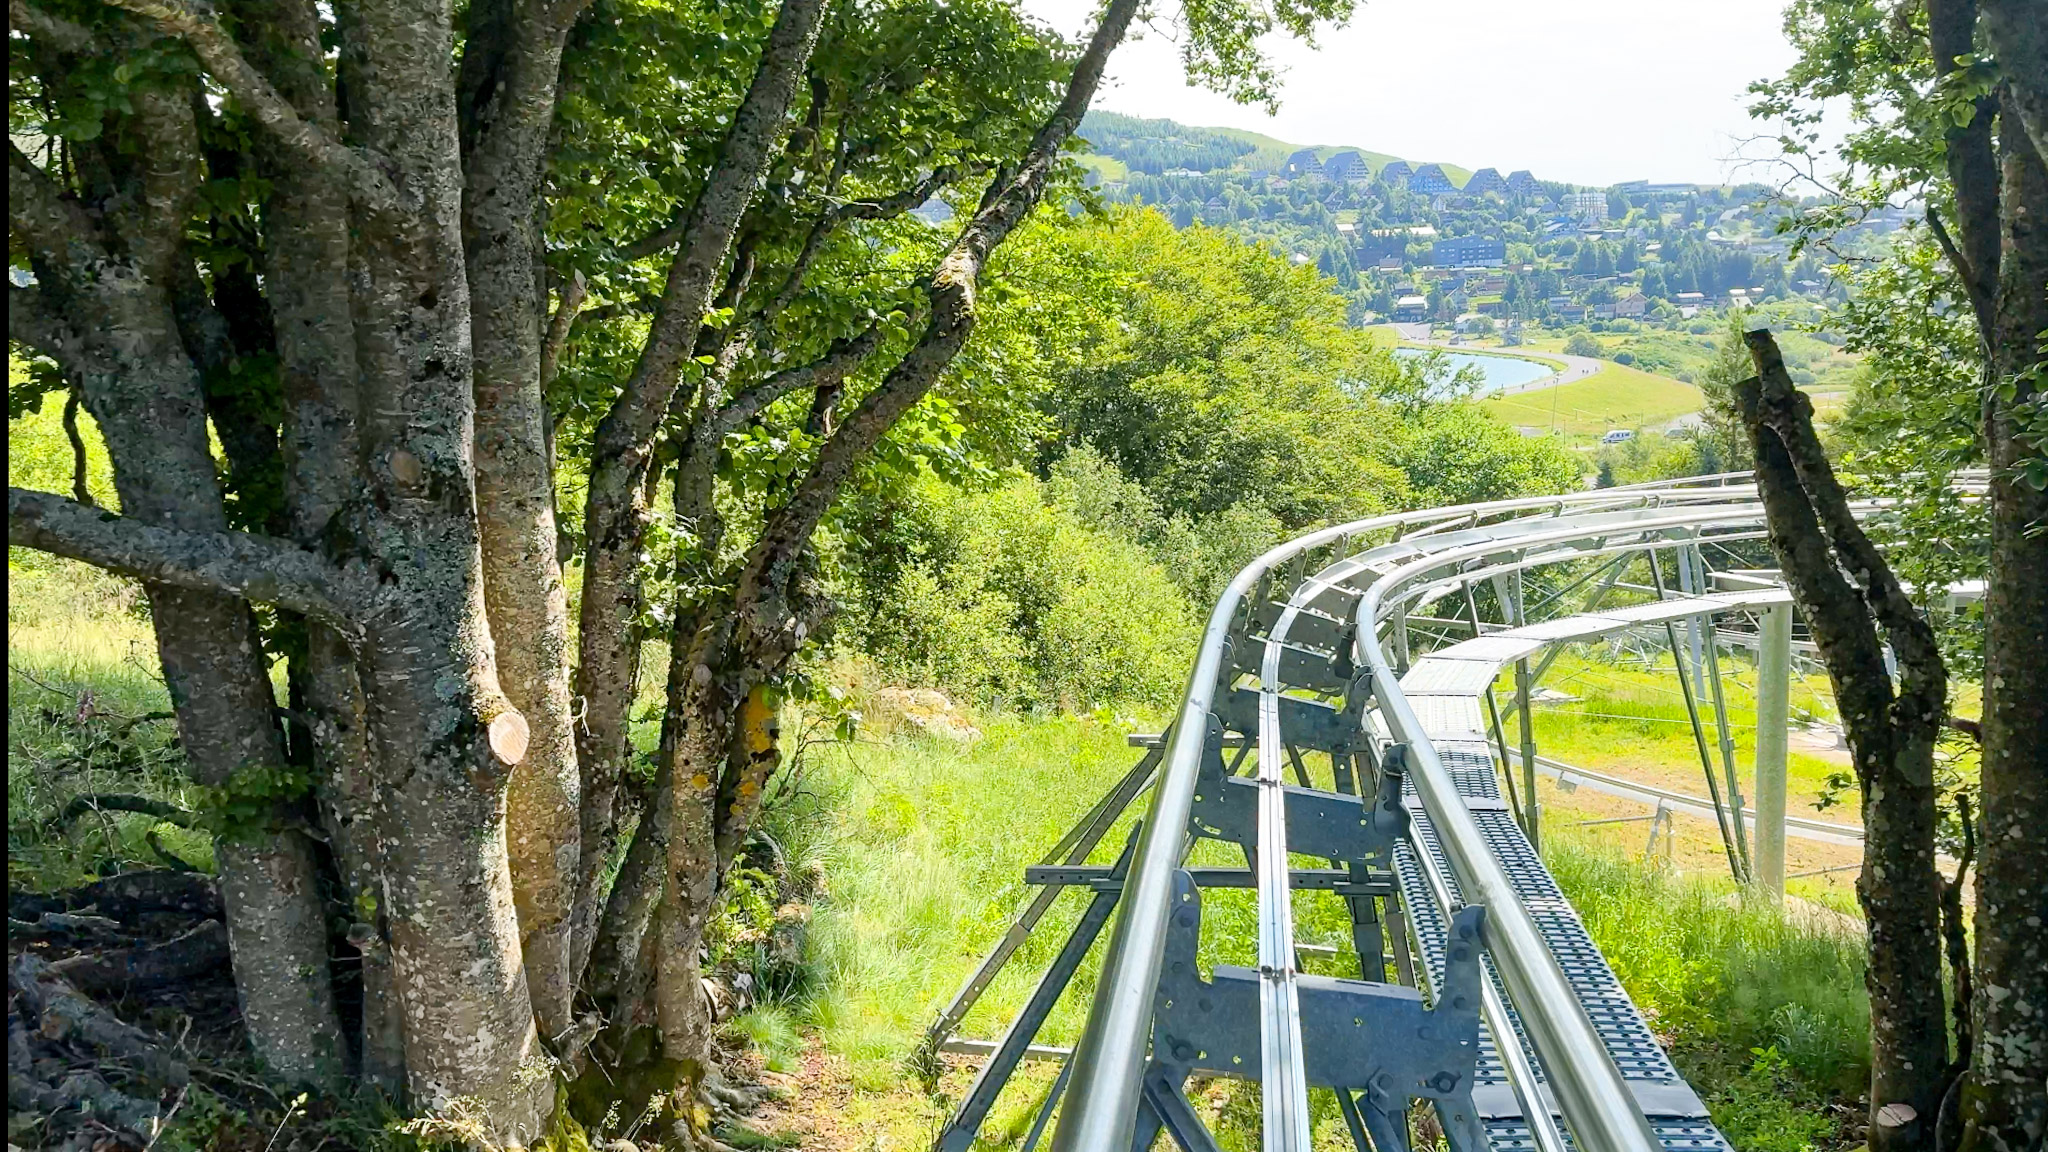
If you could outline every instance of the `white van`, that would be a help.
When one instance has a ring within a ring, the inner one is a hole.
[[[1633,430],[1613,430],[1606,433],[1600,441],[1604,444],[1616,444],[1626,442],[1634,439],[1636,434]]]

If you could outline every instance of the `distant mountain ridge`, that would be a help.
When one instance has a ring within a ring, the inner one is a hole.
[[[1244,129],[1184,125],[1171,119],[1147,119],[1093,109],[1083,118],[1079,135],[1088,142],[1096,155],[1112,160],[1124,168],[1156,175],[1175,168],[1204,172],[1240,167],[1252,170],[1280,171],[1292,155],[1312,150],[1320,162],[1345,151],[1357,152],[1373,175],[1397,160],[1419,170],[1426,163],[1350,145],[1300,145]],[[1473,171],[1450,163],[1436,162],[1452,183],[1462,188]],[[1115,173],[1105,172],[1105,178],[1115,178]]]

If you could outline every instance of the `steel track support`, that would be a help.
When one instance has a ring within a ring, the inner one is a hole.
[[[971,975],[927,1032],[923,1050],[933,1057],[1021,945],[1061,893],[1061,885],[1050,885],[1038,893],[1005,935]],[[1053,865],[1066,852],[1065,864],[1076,865],[1083,862],[1151,777],[1161,758],[1161,748],[1153,747],[1074,825],[1040,864]]]
[[[1759,640],[1755,771],[1756,851],[1756,881],[1775,896],[1784,893],[1790,672],[1791,668],[1791,607],[1784,605],[1766,609],[1761,615]]]
[[[993,1053],[978,1072],[962,1102],[934,1145],[941,1152],[969,1152],[984,1119],[1092,946],[1111,915],[1122,889],[1121,885],[1098,889],[1076,927]],[[1112,875],[1120,880],[1127,868],[1137,839],[1134,828]]]
[[[1674,660],[1674,666],[1693,735],[1733,878],[1740,884],[1747,880],[1741,860],[1736,851],[1736,843],[1709,748],[1691,678],[1687,674],[1687,659],[1674,624],[1668,621],[1663,625]],[[1666,590],[1654,549],[1650,553],[1651,571],[1659,599],[1665,598]],[[1734,814],[1735,822],[1740,823],[1740,811]]]

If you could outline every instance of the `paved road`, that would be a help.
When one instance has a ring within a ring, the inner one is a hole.
[[[1505,388],[1487,395],[1507,395],[1539,390],[1587,378],[1609,366],[1608,362],[1600,359],[1559,353],[1530,351],[1523,358],[1565,362],[1565,369],[1529,382]],[[1513,356],[1518,353],[1504,349],[1480,349],[1453,344],[1432,338],[1432,326],[1425,323],[1393,325],[1404,343],[1455,352],[1489,353]]]

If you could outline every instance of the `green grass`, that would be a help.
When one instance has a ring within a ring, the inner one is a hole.
[[[810,769],[811,807],[777,817],[813,828],[805,850],[822,863],[829,886],[817,909],[810,942],[821,985],[801,1011],[823,1047],[848,1066],[863,1127],[901,1143],[927,1139],[940,1111],[907,1081],[906,1061],[932,1019],[1030,896],[1020,876],[1138,755],[1124,743],[1122,726],[1095,718],[983,718],[980,740],[896,739],[832,750]],[[1658,873],[1570,828],[1560,827],[1546,843],[1555,870],[1602,947],[1741,1149],[1799,1152],[1834,1130],[1820,1106],[1861,1075],[1864,1052],[1859,944],[1787,919],[1775,906],[1740,901],[1730,884]],[[961,1031],[968,1036],[994,1037],[1022,1003],[1081,906],[1081,895],[1069,893],[988,991]],[[1250,893],[1205,893],[1203,963],[1249,963],[1255,911]],[[1314,966],[1335,975],[1356,971],[1341,903],[1302,894],[1295,905],[1300,939],[1338,947],[1338,958]],[[1240,1085],[1197,1100],[1227,1148],[1256,1147],[1256,1098]],[[1028,1068],[985,1127],[986,1147],[1014,1147],[1045,1087],[1046,1070]],[[1096,973],[1092,958],[1047,1024],[1041,1042],[1070,1043],[1078,1032]],[[1318,1102],[1317,1148],[1347,1148],[1330,1100]],[[1197,861],[1236,864],[1230,852],[1205,841]],[[1120,824],[1093,857],[1107,863],[1124,839]]]
[[[1739,895],[1731,883],[1671,877],[1609,851],[1593,850],[1567,834],[1546,839],[1546,861],[1615,971],[1730,1140],[1743,1152],[1804,1152],[1837,1135],[1837,1123],[1823,1111],[1830,1102],[1854,1098],[1868,1077],[1868,1004],[1863,988],[1862,940],[1803,921],[1793,921],[1775,904]]]
[[[1620,365],[1609,365],[1591,377],[1558,386],[1483,400],[1483,407],[1507,423],[1528,427],[1554,428],[1569,434],[1598,434],[1613,429],[1650,430],[1700,409],[1703,399],[1701,392],[1691,384]]]
[[[1601,645],[1579,646],[1555,662],[1540,686],[1578,698],[1572,702],[1538,703],[1534,711],[1534,730],[1541,753],[1567,763],[1649,779],[1668,772],[1689,780],[1684,790],[1701,792],[1697,749],[1669,653],[1659,652],[1650,664],[1625,665],[1608,658]],[[1721,664],[1724,692],[1740,778],[1747,794],[1753,776],[1755,732],[1755,667],[1749,660],[1724,654]],[[1854,793],[1844,796],[1846,807],[1822,813],[1814,808],[1829,775],[1844,769],[1827,759],[1795,749],[1788,754],[1788,805],[1792,814],[1854,823]],[[1822,680],[1795,679],[1790,696],[1794,714],[1832,720],[1835,712]],[[1495,687],[1502,700],[1514,691],[1510,675]],[[1718,740],[1710,717],[1705,728],[1711,747]]]
[[[1075,158],[1083,167],[1096,173],[1101,181],[1107,183],[1124,181],[1128,176],[1128,168],[1125,162],[1104,154],[1090,152],[1080,154]]]

